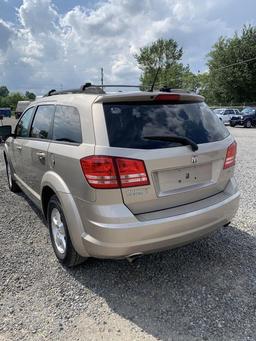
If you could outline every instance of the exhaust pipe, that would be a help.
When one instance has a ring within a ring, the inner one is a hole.
[[[142,253],[138,252],[140,253],[135,253],[128,256],[126,256],[126,258],[130,264],[134,263],[135,261],[136,260],[144,254]]]

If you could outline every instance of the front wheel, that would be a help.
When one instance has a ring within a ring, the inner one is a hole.
[[[6,159],[6,172],[8,184],[10,190],[15,193],[20,192],[20,189],[16,182],[13,178],[13,176],[11,168],[9,163]]]
[[[251,120],[247,120],[244,124],[244,127],[247,128],[251,128],[252,127],[252,123]]]
[[[72,244],[68,230],[66,220],[60,203],[56,195],[51,197],[48,204],[47,218],[50,234],[52,244],[55,254],[59,261],[61,263],[66,266],[71,267],[79,264],[83,262],[86,258],[81,257],[75,250]]]

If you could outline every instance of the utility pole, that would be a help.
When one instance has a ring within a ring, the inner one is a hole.
[[[104,71],[102,66],[101,69],[101,84],[103,90],[104,78]]]

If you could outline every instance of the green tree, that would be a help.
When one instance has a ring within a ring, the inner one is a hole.
[[[209,77],[208,92],[208,97],[212,99],[216,104],[219,103],[226,104],[231,103],[256,102],[256,89],[255,85],[256,73],[256,27],[250,26],[244,26],[240,35],[236,32],[232,38],[227,38],[221,37],[213,47],[208,56]]]
[[[36,95],[34,93],[27,91],[26,90],[25,97],[29,100],[35,100],[36,99]]]
[[[7,87],[5,86],[0,86],[0,97],[7,97],[9,93],[9,91]]]
[[[186,66],[183,70],[181,78],[182,80],[181,82],[182,88],[192,91],[197,91],[199,88],[200,90],[200,80],[199,76],[190,71],[189,66]]]
[[[176,41],[172,39],[167,40],[163,39],[159,39],[150,45],[140,49],[139,53],[134,56],[137,62],[139,67],[142,71],[141,79],[142,88],[146,89],[150,88],[155,76],[158,69],[159,70],[156,82],[156,87],[168,86],[174,88],[179,88],[183,86],[183,84],[189,84],[191,87],[192,81],[192,74],[189,70],[188,66],[184,67],[181,61],[182,56],[183,52]]]
[[[26,97],[20,93],[18,92],[12,92],[14,93],[10,93],[7,97],[0,97],[0,107],[10,107],[13,112],[16,108],[18,101],[21,101],[26,100]]]

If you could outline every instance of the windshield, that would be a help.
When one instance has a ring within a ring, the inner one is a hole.
[[[224,110],[222,109],[214,109],[214,113],[217,114],[223,114],[224,112]]]
[[[229,132],[215,114],[209,108],[205,103],[176,103],[178,104],[169,103],[159,104],[159,102],[135,102],[133,103],[104,103],[104,110],[110,146],[115,147],[147,149],[152,149],[173,147],[182,145],[181,143],[174,141],[148,140],[143,137],[147,136],[163,136],[174,135],[188,138],[198,144],[218,141],[222,140],[228,136]]]
[[[243,115],[254,114],[255,113],[255,109],[254,108],[246,107],[248,108],[244,108],[241,112],[240,114]]]

